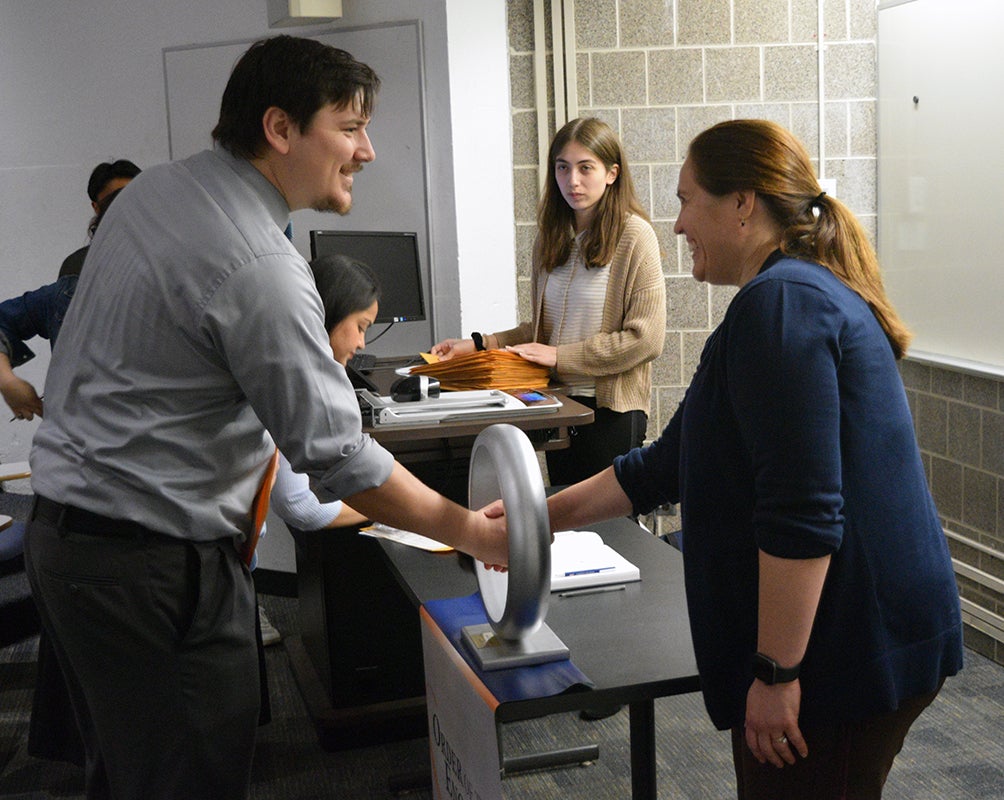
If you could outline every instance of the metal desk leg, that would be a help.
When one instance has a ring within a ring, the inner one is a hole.
[[[631,756],[632,794],[633,800],[657,800],[656,781],[656,766],[654,700],[650,700],[632,703],[629,706],[630,719],[629,723]]]
[[[503,776],[528,771],[578,765],[585,765],[599,759],[599,745],[583,745],[574,747],[516,756],[504,757],[502,768]]]

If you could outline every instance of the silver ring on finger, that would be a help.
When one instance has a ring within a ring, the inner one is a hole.
[[[782,744],[786,744],[788,743],[788,739],[786,735],[782,734],[782,735],[774,741],[777,743]]]

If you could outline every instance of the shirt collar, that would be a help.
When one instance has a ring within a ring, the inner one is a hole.
[[[262,201],[267,211],[280,229],[285,230],[290,223],[290,210],[285,199],[276,187],[256,168],[246,159],[235,156],[223,146],[215,145],[212,152],[232,168],[243,181],[249,185]]]

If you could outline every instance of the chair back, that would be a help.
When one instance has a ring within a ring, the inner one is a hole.
[[[252,504],[251,510],[252,528],[241,550],[241,555],[246,565],[250,567],[258,541],[268,513],[271,492],[276,480],[279,457],[279,452],[276,447],[268,464],[261,484]]]

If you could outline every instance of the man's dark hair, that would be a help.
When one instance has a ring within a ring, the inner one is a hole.
[[[311,39],[282,35],[255,42],[238,61],[232,72],[222,98],[219,120],[212,133],[212,138],[236,156],[249,159],[262,155],[265,143],[262,121],[266,109],[274,106],[283,110],[303,133],[307,131],[316,112],[328,104],[340,109],[357,103],[361,114],[369,118],[380,82],[374,71],[344,51]]]
[[[87,194],[92,202],[97,202],[99,196],[109,182],[117,178],[134,178],[141,172],[140,168],[132,162],[126,159],[120,159],[113,162],[106,162],[98,164],[92,171],[87,186]]]

